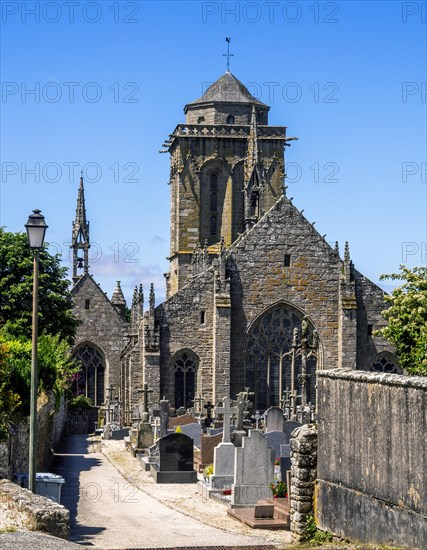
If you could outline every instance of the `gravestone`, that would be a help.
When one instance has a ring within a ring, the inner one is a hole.
[[[244,438],[242,448],[235,448],[235,468],[231,502],[233,507],[241,507],[254,506],[258,500],[263,500],[271,498],[271,489],[270,485],[274,482],[274,455],[273,450],[268,447],[267,442],[260,430],[249,430],[249,436]]]
[[[179,416],[170,418],[169,421],[168,427],[171,429],[176,427],[177,426],[181,426],[195,422],[195,420],[193,416],[186,414]]]
[[[176,414],[177,416],[181,416],[185,414],[186,412],[186,408],[181,406],[182,407],[180,407],[176,410]]]
[[[218,444],[220,444],[222,439],[222,433],[210,436],[208,435],[201,435],[201,448],[200,459],[202,468],[214,462],[214,451]]]
[[[286,437],[286,443],[290,443],[291,435],[294,430],[302,426],[302,424],[298,422],[290,420],[288,420],[284,422],[284,426],[283,431],[285,433]]]
[[[204,424],[205,428],[211,427],[212,423],[212,410],[214,409],[214,405],[209,400],[204,406],[203,404],[203,408],[206,409],[206,416],[204,420]]]
[[[263,434],[263,436],[266,440],[269,447],[274,450],[275,458],[279,458],[281,456],[280,452],[283,445],[287,443],[286,436],[283,432],[279,431],[271,431]]]
[[[280,462],[281,480],[286,482],[286,472],[291,470],[291,453],[290,444],[280,445]],[[289,486],[288,489],[289,491]]]
[[[223,414],[223,434],[222,441],[214,450],[214,472],[211,478],[212,489],[219,490],[229,486],[233,482],[234,474],[235,447],[230,439],[230,419],[232,415],[237,413],[237,407],[232,407],[230,398],[226,396],[223,400],[223,407],[215,407],[215,414]]]
[[[200,448],[200,444],[202,431],[201,425],[197,423],[190,423],[192,424],[187,424],[180,426],[181,430],[181,433],[185,434],[192,438],[194,445],[198,448]]]
[[[265,423],[265,432],[278,431],[283,433],[284,424],[284,420],[283,411],[278,407],[271,407],[264,412]]]
[[[112,430],[110,435],[110,439],[115,440],[123,440],[124,438],[129,436],[129,428],[124,428],[122,429]]]
[[[160,402],[160,438],[166,436],[168,427],[170,411],[169,408],[169,401],[165,399],[165,396]]]
[[[165,436],[159,440],[157,444],[158,452],[158,461],[151,470],[152,476],[157,483],[193,483],[197,482],[197,474],[194,469],[193,456],[193,439],[182,433],[174,433]]]

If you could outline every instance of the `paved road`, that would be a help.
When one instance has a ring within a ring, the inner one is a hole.
[[[65,439],[61,453],[56,456],[53,471],[65,477],[66,483],[63,487],[62,503],[70,510],[71,522],[71,541],[105,550],[110,549],[161,548],[172,547],[233,546],[263,545],[266,541],[261,536],[253,537],[228,533],[216,528],[211,527],[171,509],[150,496],[129,485],[125,479],[98,450],[88,443],[85,436],[72,436]]]

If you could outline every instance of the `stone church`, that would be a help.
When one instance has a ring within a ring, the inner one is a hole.
[[[389,372],[401,372],[390,343],[372,333],[383,324],[384,292],[354,268],[347,242],[341,255],[337,244],[332,248],[285,195],[285,149],[293,138],[287,137],[285,126],[270,126],[268,120],[270,107],[254,98],[239,80],[227,70],[201,97],[185,106],[186,121],[176,126],[164,145],[170,156],[170,191],[171,195],[169,272],[165,274],[167,296],[165,302],[156,307],[153,285],[149,290],[146,310],[142,286],[135,288],[129,315],[119,282],[110,301],[88,271],[89,224],[86,219],[83,183],[81,179],[72,241],[75,314],[83,322],[78,330],[75,354],[83,363],[80,388],[99,405],[107,399],[107,385],[111,385],[128,415],[139,401],[144,382],[151,390],[151,404],[165,396],[175,408],[192,406],[196,395],[216,403],[225,396],[233,397],[248,386],[252,392],[255,408],[261,411],[272,405],[316,403],[316,369],[351,368]]]

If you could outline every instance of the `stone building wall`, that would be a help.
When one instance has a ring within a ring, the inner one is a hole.
[[[232,338],[231,363],[233,392],[240,391],[244,375],[244,355],[246,342],[245,335],[251,323],[268,308],[281,302],[290,304],[309,316],[318,332],[323,349],[323,364],[332,367],[338,366],[338,332],[339,298],[338,294],[342,261],[334,251],[286,197],[282,197],[270,211],[229,250],[227,266],[231,276]],[[291,255],[291,267],[284,267],[285,254]]]
[[[196,380],[196,394],[201,393],[208,399],[212,399],[213,383],[212,363],[213,349],[213,331],[214,273],[213,268],[209,268],[206,272],[197,275],[191,283],[156,309],[156,316],[160,331],[161,393],[174,404],[174,382],[173,359],[180,350],[191,350],[198,358],[198,370]],[[201,312],[204,312],[204,322],[202,323]]]
[[[317,510],[316,515],[319,527],[342,537],[371,543],[418,549],[427,549],[427,448],[425,444],[427,429],[427,378],[361,372],[346,370],[333,370],[318,372],[318,474],[316,494]]]
[[[75,351],[80,346],[86,344],[92,344],[101,351],[105,358],[105,373],[104,390],[110,383],[116,388],[117,392],[120,385],[120,356],[128,341],[129,324],[120,314],[99,286],[90,275],[84,275],[72,289],[74,304],[73,314],[83,323],[77,329],[75,341]],[[87,300],[89,300],[89,308],[86,308]]]

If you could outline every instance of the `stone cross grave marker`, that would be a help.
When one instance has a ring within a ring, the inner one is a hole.
[[[148,407],[148,395],[153,392],[153,390],[148,388],[148,384],[144,382],[143,389],[138,389],[138,393],[142,393],[143,399],[142,421],[144,422],[148,421],[149,414]]]
[[[210,427],[212,424],[212,410],[214,409],[214,405],[210,402],[212,401],[208,401],[203,407],[206,410],[205,427]]]
[[[167,435],[168,425],[170,412],[169,407],[169,403],[168,399],[167,401],[165,395],[162,400],[160,402],[160,438],[161,438]]]
[[[154,441],[156,442],[157,440],[160,436],[160,417],[154,417],[154,421],[153,425],[154,429]]]
[[[261,418],[261,416],[258,410],[257,410],[254,416],[256,424],[256,429],[259,429],[259,421]]]
[[[231,441],[230,434],[230,424],[231,415],[237,414],[237,407],[231,407],[231,401],[230,397],[223,397],[223,407],[215,407],[215,414],[222,414],[223,418],[223,443],[228,442],[227,443]]]

